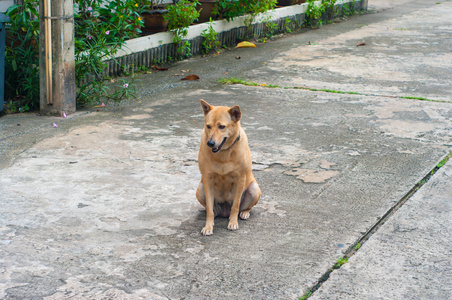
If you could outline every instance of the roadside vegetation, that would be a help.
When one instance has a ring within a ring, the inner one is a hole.
[[[126,40],[141,36],[144,23],[142,15],[152,7],[161,4],[162,0],[74,0],[75,46],[75,73],[77,106],[81,106],[104,102],[120,103],[124,99],[136,96],[134,81],[137,75],[132,72],[124,72],[128,79],[107,78],[103,74],[109,60],[123,47]],[[40,94],[39,89],[39,15],[37,8],[40,0],[24,0],[22,5],[14,5],[8,8],[6,15],[12,20],[7,25],[6,55],[5,62],[5,85],[6,113],[15,113],[39,109]],[[180,0],[169,6],[165,18],[168,22],[168,30],[174,33],[174,42],[177,46],[178,56],[172,59],[183,59],[190,56],[191,44],[186,39],[188,26],[199,19],[198,1]],[[232,1],[226,0],[218,0],[214,10],[215,18],[230,20],[246,14],[245,25],[249,27],[259,14],[268,12],[276,8],[277,0]],[[284,32],[291,32],[302,27],[319,27],[325,22],[331,22],[337,11],[336,0],[323,0],[319,2],[307,0],[309,7],[304,24],[295,24],[289,19],[285,20]],[[218,54],[225,45],[221,45],[213,26],[215,20],[210,17],[210,27],[202,33],[203,39],[202,45],[205,54],[214,53]],[[266,29],[266,36],[259,42],[264,42],[275,34],[277,25],[271,21],[269,13],[262,20]],[[354,1],[342,7],[343,13],[354,14]],[[117,62],[119,70],[126,70]]]

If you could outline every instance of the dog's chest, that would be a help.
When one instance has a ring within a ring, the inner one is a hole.
[[[235,193],[237,181],[239,177],[237,173],[233,172],[225,175],[214,174],[212,179],[214,187],[214,197],[217,202],[229,202],[233,201]]]
[[[228,162],[221,161],[217,161],[215,162],[211,162],[209,166],[209,171],[217,176],[227,176],[232,177],[237,176],[238,170],[237,170],[240,165],[240,164],[234,161],[226,161]]]

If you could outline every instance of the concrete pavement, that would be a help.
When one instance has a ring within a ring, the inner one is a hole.
[[[451,299],[451,162],[447,163],[373,234],[348,262],[323,282],[325,273],[452,150],[452,56],[451,51],[452,1],[369,1],[369,8],[375,12],[299,34],[291,34],[254,48],[231,50],[216,56],[194,58],[171,66],[169,71],[142,75],[139,85],[140,99],[105,109],[81,111],[67,118],[37,117],[33,113],[0,117],[0,196],[0,299],[296,299],[321,282],[321,286],[311,296],[316,299]],[[197,166],[197,153],[203,121],[200,97],[215,105],[240,105],[243,113],[242,123],[249,137],[255,176],[264,194],[248,220],[239,222],[238,232],[227,231],[227,219],[216,219],[213,237],[205,237],[199,234],[206,218],[204,210],[196,201],[195,192],[200,176]],[[278,87],[223,85],[217,81],[226,76]],[[181,69],[200,76],[200,81],[180,81]]]

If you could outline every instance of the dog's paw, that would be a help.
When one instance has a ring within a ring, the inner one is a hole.
[[[228,230],[232,230],[233,231],[238,229],[239,228],[238,223],[237,221],[230,221],[228,225]]]
[[[247,220],[250,216],[250,211],[242,211],[241,213],[240,211],[239,217],[243,220]]]
[[[201,231],[201,233],[205,236],[209,236],[213,234],[213,226],[205,226]]]

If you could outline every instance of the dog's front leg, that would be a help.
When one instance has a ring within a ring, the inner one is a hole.
[[[204,185],[205,201],[206,201],[205,205],[206,211],[206,222],[205,227],[202,229],[201,233],[204,235],[212,235],[213,233],[214,219],[215,217],[213,209],[214,209],[214,194],[213,187],[214,187],[213,183],[206,180],[207,181],[203,183]]]
[[[238,178],[236,187],[235,192],[233,204],[232,204],[228,227],[229,230],[237,230],[239,226],[238,225],[238,217],[240,206],[240,204],[244,188],[245,188],[245,183],[246,177],[242,177],[244,178]]]

